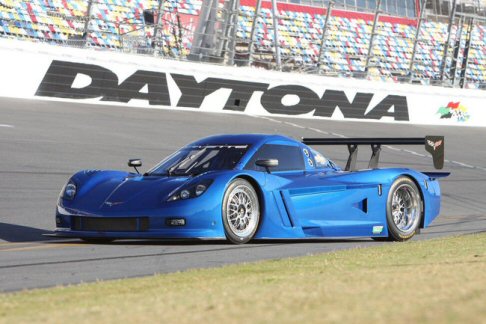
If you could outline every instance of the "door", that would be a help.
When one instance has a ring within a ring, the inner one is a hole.
[[[273,190],[274,199],[280,202],[278,213],[280,213],[284,226],[301,227],[306,236],[315,237],[360,236],[371,236],[371,229],[377,224],[375,215],[369,215],[369,208],[370,198],[377,196],[377,185],[359,184],[341,180],[344,174],[331,162],[318,153],[303,146],[295,146],[276,144],[266,144],[261,147],[247,164],[247,168],[265,172],[264,168],[255,165],[255,161],[262,159],[277,159],[279,163],[278,167],[272,168],[267,176],[267,182]]]

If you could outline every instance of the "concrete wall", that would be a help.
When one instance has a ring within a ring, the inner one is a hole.
[[[0,39],[0,58],[2,67],[0,77],[0,96],[34,99],[60,100],[111,105],[124,105],[138,107],[164,109],[186,109],[217,112],[327,119],[442,125],[486,126],[486,111],[483,106],[486,101],[486,92],[478,90],[449,89],[429,86],[409,85],[317,76],[295,73],[284,73],[251,68],[240,68],[178,61],[104,51],[76,49],[5,39]]]

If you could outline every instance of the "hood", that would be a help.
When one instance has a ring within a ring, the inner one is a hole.
[[[89,212],[104,211],[102,212],[129,210],[143,210],[160,207],[162,203],[168,199],[170,194],[189,181],[189,177],[146,176],[134,175],[129,173],[121,174],[107,174],[103,175],[101,172],[82,183],[77,184],[78,190],[76,196],[72,202],[65,201],[67,207]]]

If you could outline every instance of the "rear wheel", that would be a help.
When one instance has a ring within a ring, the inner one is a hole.
[[[254,236],[258,228],[260,220],[260,206],[258,196],[252,185],[247,181],[243,179],[236,179],[231,182],[226,191],[224,196],[222,208],[223,222],[226,236],[229,241],[236,244],[243,244],[249,242]]]
[[[409,239],[419,232],[422,213],[422,202],[419,190],[415,183],[409,177],[400,177],[392,184],[387,201],[387,220],[389,236],[389,239],[395,241],[405,241]]]

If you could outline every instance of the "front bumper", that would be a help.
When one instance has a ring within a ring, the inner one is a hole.
[[[95,238],[140,239],[150,238],[159,239],[187,239],[191,238],[206,239],[224,239],[225,235],[220,215],[215,211],[204,210],[197,212],[190,212],[185,208],[150,211],[130,212],[119,212],[99,215],[82,211],[64,208],[58,206],[56,214],[56,228],[53,235],[60,237]]]
[[[122,239],[195,239],[216,240],[225,239],[225,236],[216,235],[215,231],[189,230],[182,230],[178,231],[168,230],[151,230],[143,232],[113,232],[105,231],[107,232],[91,231],[79,231],[63,228],[56,228],[56,230],[51,234],[49,236],[68,238],[99,238]]]

